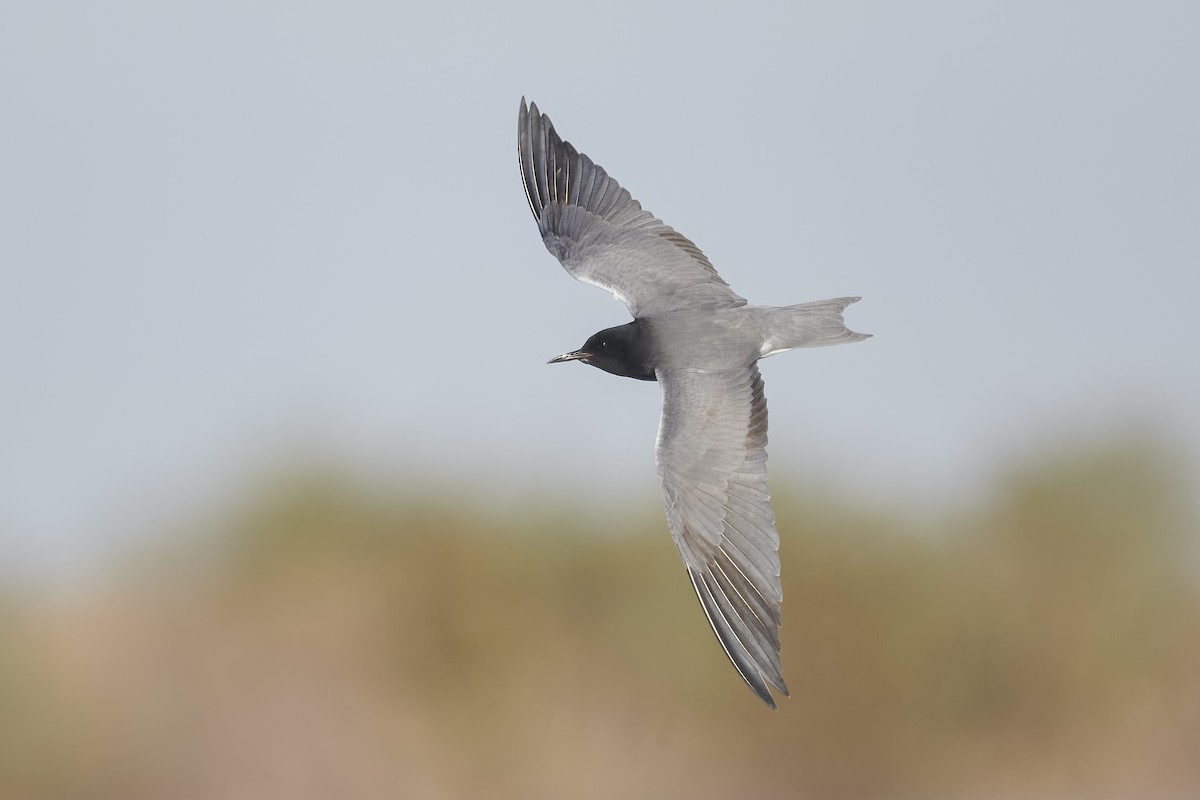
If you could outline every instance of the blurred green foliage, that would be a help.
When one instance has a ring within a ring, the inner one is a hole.
[[[692,595],[660,514],[619,509],[588,517],[533,497],[520,515],[473,506],[469,487],[436,496],[372,492],[336,474],[311,469],[258,486],[230,513],[216,514],[185,544],[140,562],[140,569],[72,596],[0,599],[0,798],[630,797],[798,797],[1193,796],[1200,792],[1200,536],[1186,477],[1161,449],[1137,440],[1035,459],[1000,480],[986,505],[929,523],[860,510],[847,498],[792,497],[775,477],[784,570],[784,665],[793,696],[774,714],[757,702],[727,663]]]

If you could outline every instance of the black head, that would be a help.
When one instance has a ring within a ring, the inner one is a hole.
[[[649,365],[648,350],[641,326],[636,322],[600,331],[589,338],[579,350],[562,354],[547,363],[559,363],[572,360],[578,360],[612,374],[644,380],[656,380],[653,368]]]

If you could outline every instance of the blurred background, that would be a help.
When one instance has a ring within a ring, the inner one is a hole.
[[[1200,290],[1200,7],[1192,3],[1050,3],[741,3],[731,10],[641,1],[586,8],[539,4],[9,3],[0,8],[0,798],[634,797],[1186,797],[1200,792],[1200,340],[1190,322]],[[665,528],[653,463],[658,387],[544,360],[629,317],[607,294],[572,281],[542,246],[520,188],[515,151],[516,108],[524,94],[658,216],[697,242],[739,293],[762,304],[862,295],[847,321],[873,340],[764,361],[771,417],[772,485],[783,543],[784,668],[793,696],[771,713],[743,686],[706,626]]]

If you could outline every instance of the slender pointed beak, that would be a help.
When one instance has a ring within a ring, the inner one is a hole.
[[[591,357],[591,353],[581,350],[562,354],[551,359],[546,363],[551,364],[566,362],[573,360],[585,360]]]

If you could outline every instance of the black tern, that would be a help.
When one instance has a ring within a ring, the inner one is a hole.
[[[578,350],[559,355],[548,363],[579,361],[620,376],[659,382],[664,397],[655,453],[668,525],[711,627],[739,674],[765,703],[776,708],[769,686],[788,696],[780,661],[781,588],[778,533],[766,483],[767,408],[757,360],[791,349],[849,343],[870,337],[845,328],[841,313],[857,296],[782,307],[754,306],[733,292],[696,245],[650,213],[598,165],[557,134],[549,118],[522,98],[518,123],[519,166],[526,196],[546,247],[574,278],[607,290],[628,307],[634,321],[593,334]]]

